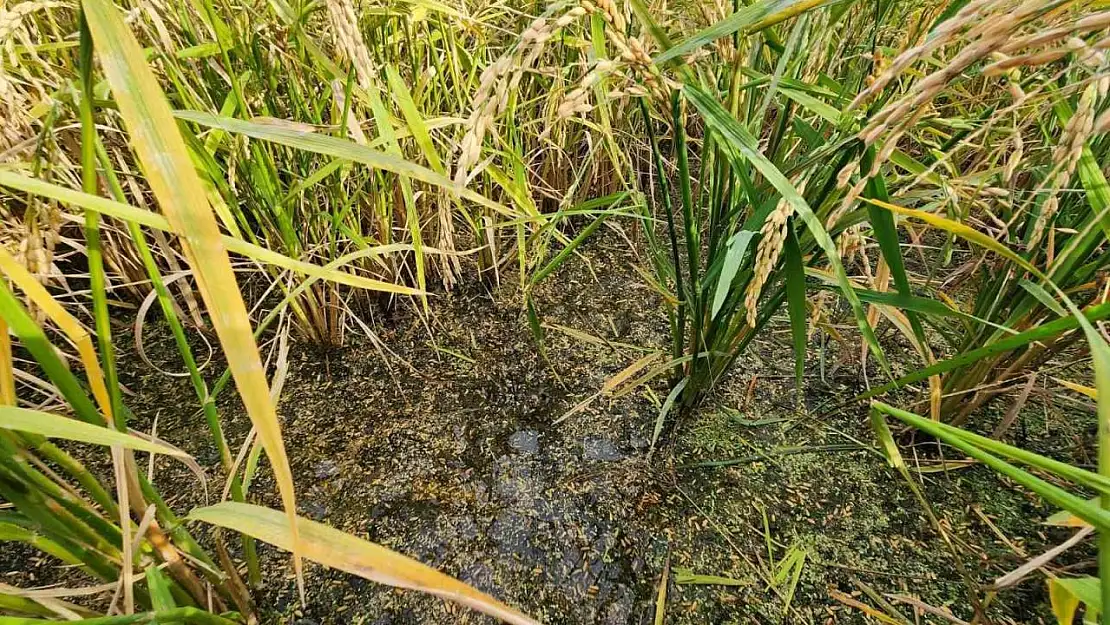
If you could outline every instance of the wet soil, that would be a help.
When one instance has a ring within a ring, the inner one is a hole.
[[[546,328],[546,359],[538,352],[513,284],[489,294],[477,285],[435,298],[428,323],[403,310],[370,324],[395,356],[383,358],[368,339],[330,352],[294,344],[281,409],[302,514],[420,559],[549,623],[623,625],[653,623],[659,578],[670,563],[666,624],[867,622],[844,598],[879,608],[873,596],[908,595],[970,620],[969,589],[915,496],[875,450],[862,408],[829,409],[862,390],[857,345],[826,344],[824,376],[807,377],[801,400],[795,389],[785,319],[757,342],[702,407],[682,416],[651,454],[650,439],[666,388],[662,382],[618,399],[603,397],[559,423],[558,419],[650,349],[664,348],[668,328],[655,296],[634,270],[625,243],[612,234],[595,239],[584,258],[549,278],[534,294]],[[1054,510],[980,466],[923,476],[926,496],[955,541],[961,565],[975,584],[985,584],[1069,535],[1037,524]],[[378,625],[484,623],[491,620],[436,598],[393,589],[308,563],[309,605],[299,605],[287,554],[261,545],[266,580],[257,595],[267,623],[361,623]],[[157,415],[159,435],[189,451],[208,467],[217,493],[221,484],[216,457],[187,381],[143,370],[130,359],[124,366],[136,427],[148,429]],[[1082,412],[1063,415],[1031,400],[1021,419],[1021,444],[1079,463],[1093,436],[1094,417]],[[996,623],[1051,623],[1042,577],[1034,576],[992,602],[987,612]],[[159,459],[155,480],[178,511],[202,503],[194,477],[177,465]],[[240,444],[250,425],[238,406],[225,396],[220,407],[232,445]],[[167,370],[177,368],[169,334],[148,328],[147,349]],[[279,507],[269,472],[264,469],[250,490],[254,501]],[[734,585],[676,583],[690,574],[728,577]],[[947,622],[898,603],[908,622]],[[906,455],[923,461],[936,455],[934,447],[924,442]],[[1080,547],[1061,560],[1082,567],[1091,554]]]

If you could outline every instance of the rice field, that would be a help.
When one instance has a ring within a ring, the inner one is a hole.
[[[1110,437],[1110,184],[1110,6],[1101,0],[756,0],[752,2],[332,0],[0,0],[0,571],[0,625],[71,621],[95,624],[406,623],[891,623],[1110,623]]]

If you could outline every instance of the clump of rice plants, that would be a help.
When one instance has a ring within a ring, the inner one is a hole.
[[[1070,623],[1079,605],[1110,624],[1110,490],[1109,348],[1105,340],[1110,197],[1103,162],[1110,153],[1110,13],[1097,3],[1062,0],[847,1],[769,0],[728,4],[598,0],[550,3],[326,2],[148,2],[119,8],[108,0],[26,1],[0,7],[0,200],[0,498],[0,540],[25,543],[71,566],[110,598],[102,605],[0,586],[0,612],[30,619],[227,624],[258,620],[259,539],[288,552],[304,603],[303,559],[392,586],[427,592],[513,624],[536,621],[475,588],[374,543],[300,517],[278,411],[291,335],[314,345],[340,347],[354,327],[386,357],[374,317],[382,308],[408,306],[435,338],[435,299],[463,286],[506,290],[547,360],[539,286],[558,288],[557,273],[609,226],[644,264],[638,275],[659,300],[668,332],[561,419],[581,412],[593,398],[643,391],[656,410],[635,450],[651,455],[676,412],[694,416],[758,338],[791,353],[793,390],[802,397],[815,332],[840,345],[842,361],[859,361],[858,387],[835,399],[841,408],[868,399],[881,451],[911,487],[940,538],[952,545],[897,445],[913,429],[978,461],[1067,512],[1056,521],[1078,527],[1075,543],[1098,531],[1099,577],[1051,578],[1048,591],[1057,619]],[[158,305],[210,436],[221,484],[203,483],[204,467],[168,442],[136,430],[119,379],[113,324],[123,309]],[[1063,463],[1002,442],[1038,380],[1049,380],[1099,401],[1098,471]],[[175,511],[136,454],[166,455],[197,473],[207,505]],[[820,554],[792,541],[767,587],[785,596],[786,614]],[[187,334],[210,329],[229,366],[214,383],[203,373]],[[215,399],[233,383],[250,421],[250,434],[233,441]],[[252,504],[252,484],[263,469],[272,473],[281,510]],[[985,437],[984,407],[1016,390],[1017,406]],[[622,457],[612,440],[589,438],[580,453],[602,463]],[[670,546],[655,600],[658,623],[667,611]],[[523,429],[519,452],[538,455],[541,433]],[[86,465],[107,449],[113,474],[105,480]],[[687,583],[740,582],[726,576],[690,574]],[[262,336],[274,338],[272,359],[262,358]],[[977,618],[991,600],[970,596]],[[474,366],[479,359],[436,348]],[[889,417],[911,429],[890,432]],[[1095,385],[1082,379],[1091,359]],[[29,391],[49,400],[32,406]]]
[[[225,233],[301,261],[341,266],[354,275],[410,287],[382,297],[335,282],[319,282],[299,292],[290,308],[296,334],[323,345],[340,345],[350,328],[366,329],[367,306],[408,304],[397,296],[451,288],[470,271],[495,284],[506,269],[518,268],[522,274],[545,262],[550,247],[570,241],[560,230],[575,203],[621,190],[626,170],[610,125],[604,130],[559,117],[552,93],[564,92],[579,49],[564,44],[564,37],[588,35],[591,25],[582,8],[540,25],[514,7],[497,2],[472,11],[430,1],[361,7],[339,0],[327,3],[186,3],[143,7],[129,15],[179,121],[208,198]],[[0,83],[10,115],[1,149],[4,161],[30,164],[38,177],[79,189],[72,86],[77,78],[71,48],[54,44],[75,17],[71,8],[57,3],[23,2],[6,9],[2,45],[15,47]],[[49,266],[57,239],[56,209],[47,203],[10,222],[30,261],[46,267],[32,269],[49,280],[61,280]],[[140,300],[147,293],[136,287],[146,276],[141,255],[124,231],[105,229],[103,252],[111,279]],[[108,131],[105,147],[130,202],[146,209],[149,199],[137,162],[113,145],[120,118],[110,114],[98,120]],[[183,263],[179,246],[155,233],[150,245],[164,271],[176,274]],[[200,322],[191,281],[179,280],[173,287],[194,324]],[[286,271],[265,265],[262,270],[279,293],[295,289]],[[396,171],[401,159],[421,171]],[[394,164],[365,158],[369,149]]]
[[[291,552],[303,598],[302,557],[377,581],[445,596],[509,622],[535,623],[525,615],[446,575],[382,547],[297,516],[293,482],[270,387],[228,253],[228,248],[297,268],[317,278],[343,279],[342,272],[293,260],[247,242],[222,235],[171,110],[121,13],[109,3],[93,0],[80,6],[80,59],[81,193],[10,171],[0,174],[0,185],[72,205],[83,210],[96,344],[87,330],[7,251],[0,250],[0,265],[7,280],[0,283],[0,345],[1,425],[0,494],[11,505],[0,518],[5,539],[30,543],[100,581],[115,594],[108,607],[109,623],[182,622],[228,624],[257,618],[249,590],[218,535],[214,555],[200,546],[186,523],[199,521],[241,533],[250,584],[260,583],[253,543],[254,536]],[[168,507],[135,459],[135,451],[174,457],[192,467],[207,493],[203,472],[186,453],[154,437],[131,432],[117,377],[99,236],[103,216],[128,223],[186,363],[227,474],[228,487],[217,504],[194,509],[183,519]],[[200,375],[140,225],[178,237],[211,322],[228,359],[228,369],[254,427],[236,461],[232,461],[211,394]],[[128,142],[164,216],[98,196],[101,177],[118,196],[124,195],[96,126],[94,50],[128,135]],[[18,407],[9,330],[52,383],[72,417]],[[90,609],[53,598],[4,591],[2,609],[24,616],[98,621]],[[245,486],[258,463],[240,464],[251,447],[267,455],[286,514],[245,502]],[[53,437],[109,447],[114,479],[101,481],[74,456],[49,441]],[[27,312],[30,303],[76,348],[84,379],[68,368],[43,327]],[[27,305],[13,292],[13,285],[23,292]]]
[[[921,215],[903,210],[909,208],[953,219],[1014,250],[1067,293],[1092,321],[1105,318],[1102,272],[1106,269],[1103,222],[1108,199],[1105,176],[1099,165],[1105,156],[1104,123],[1095,121],[1105,107],[1101,94],[1106,91],[1105,56],[1079,36],[1063,42],[1061,32],[1084,33],[1102,18],[1069,10],[1043,24],[1032,21],[1038,14],[1029,14],[1030,24],[1046,30],[1021,31],[1021,24],[1013,26],[1022,36],[1004,46],[982,70],[984,84],[967,88],[1006,87],[1005,97],[973,118],[964,114],[956,131],[939,142],[924,135],[917,139],[928,151],[900,165],[916,184],[889,199],[898,206],[878,205],[903,215]],[[926,277],[927,288],[950,303],[970,295],[969,316],[958,323],[937,326],[953,355],[872,391],[872,396],[900,385],[928,379],[933,387],[933,414],[958,425],[967,422],[976,411],[1029,378],[1055,358],[1082,345],[1075,321],[1045,286],[1005,261],[975,251],[958,265],[952,260],[954,235],[947,234],[940,261],[950,268]],[[906,131],[886,128],[889,111],[928,94],[907,93],[900,101],[888,103],[866,134],[873,140],[889,132],[888,146]]]
[[[931,420],[878,401],[872,401],[872,422],[886,456],[928,508],[885,422],[889,416],[967,455],[1063,510],[1045,523],[1078,528],[1070,539],[997,580],[987,597],[1018,582],[1097,531],[1098,576],[1047,577],[1054,618],[1061,624],[1072,623],[1082,605],[1084,622],[1110,622],[1110,545],[1104,516],[1110,501],[1104,493],[1110,435],[1106,425],[1110,354],[1101,323],[1106,317],[1105,263],[1107,184],[1101,165],[1106,127],[1095,118],[1105,117],[1108,61],[1094,33],[1108,17],[1076,7],[1029,4],[1024,12],[996,13],[1003,7],[971,5],[961,9],[939,39],[965,39],[965,46],[948,67],[925,78],[931,88],[912,90],[884,107],[864,135],[868,141],[898,142],[919,121],[918,106],[931,101],[968,67],[979,64],[987,85],[1001,77],[1007,87],[1004,97],[938,143],[922,136],[917,140],[935,146],[925,157],[906,162],[904,167],[919,185],[899,198],[871,203],[904,218],[906,228],[920,224],[946,236],[942,263],[949,264],[956,242],[972,244],[970,260],[929,278],[938,296],[954,303],[960,290],[971,294],[971,313],[955,326],[939,326],[952,351],[950,356],[864,394],[871,398],[898,386],[929,379]],[[1095,398],[1098,418],[1097,465],[1094,471],[1003,443],[1039,377]],[[1014,402],[998,424],[975,423],[988,402],[1008,394]],[[905,51],[882,78],[890,81],[919,58],[920,48]],[[1054,375],[1093,375],[1093,388]],[[990,28],[969,25],[976,16],[995,22]],[[954,101],[937,104],[942,111],[957,111],[958,103]],[[934,185],[958,189],[955,193],[930,190]],[[994,139],[1000,147],[983,149]]]
[[[1100,246],[1090,235],[1081,244],[1066,233],[1083,232],[1098,211],[1059,209],[1082,199],[1078,194],[1059,193],[1074,176],[1088,188],[1100,187],[1094,153],[1083,159],[1082,142],[1094,131],[1103,54],[1079,37],[1061,47],[1065,32],[1093,32],[1101,17],[1049,4],[1030,6],[1003,21],[1006,33],[1026,38],[1008,43],[977,20],[1008,13],[1008,3],[954,7],[945,13],[881,4],[869,9],[872,22],[853,20],[862,9],[801,10],[786,39],[766,42],[754,36],[783,18],[762,2],[683,40],[668,35],[643,6],[638,11],[647,38],[658,48],[653,59],[626,62],[645,94],[642,118],[649,137],[652,171],[646,182],[652,206],[646,232],[657,285],[668,308],[672,332],[671,359],[656,371],[670,370],[675,402],[693,406],[786,302],[799,383],[803,374],[809,318],[819,319],[824,302],[807,300],[806,289],[839,290],[855,317],[863,342],[875,360],[877,380],[891,375],[873,327],[888,316],[929,367],[912,373],[908,381],[931,379],[941,412],[967,414],[1004,388],[1002,384],[1071,345],[1074,338],[962,369],[967,363],[938,364],[921,315],[962,355],[1040,318],[1061,314],[1030,281],[975,258],[940,286],[929,276],[911,283],[894,219],[886,206],[903,198],[930,211],[941,206],[1019,239],[1040,262],[1058,263],[1055,276],[1072,279],[1064,288],[1091,286],[1100,264],[1088,261]],[[1009,106],[992,104],[972,113],[954,99],[966,88],[958,77],[974,66],[976,89],[1008,85]],[[1020,173],[1022,136],[1036,126],[1041,133],[1062,135],[1047,164]],[[970,269],[981,269],[999,283],[978,290],[975,309],[966,313],[942,292],[941,302],[924,300],[975,275]],[[952,56],[946,66],[918,80],[903,71],[931,53]],[[926,118],[931,106],[946,107],[963,118]],[[982,151],[984,137],[1006,138],[1000,150]],[[883,30],[884,20],[910,20],[905,30]],[[989,388],[967,403],[963,395],[984,382]],[[889,44],[903,44],[903,53],[887,62]],[[1074,118],[1067,94],[1082,93]],[[1082,302],[1092,302],[1099,291],[1086,287]],[[969,210],[959,202],[965,197],[985,211]],[[745,57],[741,72],[724,61]],[[955,132],[928,132],[941,124]],[[683,58],[704,64],[677,64]],[[858,267],[863,278],[848,275]]]
[[[872,158],[872,152],[856,136],[863,121],[848,105],[873,69],[869,56],[844,61],[837,51],[862,48],[867,22],[851,22],[852,10],[805,11],[791,23],[786,40],[771,39],[765,30],[798,12],[764,2],[740,10],[721,22],[680,42],[666,33],[643,6],[637,10],[647,41],[657,48],[652,59],[642,51],[646,43],[624,44],[632,52],[624,62],[646,96],[641,101],[641,118],[649,138],[650,173],[645,181],[651,209],[645,216],[645,235],[658,290],[666,303],[672,331],[671,351],[652,372],[671,375],[672,390],[660,417],[660,424],[671,406],[694,407],[786,303],[795,355],[795,373],[800,387],[808,338],[807,295],[815,286],[840,292],[852,310],[863,338],[883,372],[888,366],[873,330],[877,314],[865,308],[864,299],[875,300],[886,281],[870,274],[862,281],[850,276],[845,268],[855,255],[867,258],[861,244],[868,212],[857,207],[852,189],[846,188],[858,160]],[[882,261],[905,297],[912,299],[897,243],[882,246]],[[862,178],[869,196],[885,197],[887,190],[882,173]],[[898,8],[882,3],[873,9],[879,21]],[[909,319],[919,340],[921,327],[911,311]],[[885,235],[890,229],[889,219],[880,214]]]

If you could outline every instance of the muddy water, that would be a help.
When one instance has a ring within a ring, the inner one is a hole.
[[[468,321],[456,338],[467,339],[472,332],[479,346],[492,334],[504,339],[498,348],[449,345],[450,350],[474,359],[475,363],[439,357],[431,368],[397,373],[400,393],[373,358],[352,366],[349,351],[326,365],[311,356],[297,363],[289,391],[287,435],[298,474],[311,476],[300,489],[305,512],[323,521],[351,530],[440,568],[481,589],[524,608],[548,622],[633,623],[649,618],[652,589],[666,551],[666,538],[648,529],[646,508],[662,498],[658,480],[644,460],[649,409],[641,400],[631,400],[615,411],[603,402],[555,428],[550,423],[573,405],[579,395],[558,385],[512,318],[477,321],[467,313]],[[336,607],[349,604],[352,613],[377,614],[375,623],[456,622],[462,615],[442,604],[409,594],[375,591],[326,597],[303,614],[321,622],[334,618]],[[604,380],[607,370],[576,373],[578,388],[591,392]],[[323,370],[332,374],[329,389],[304,375]],[[335,424],[320,423],[320,412],[335,414]],[[274,599],[277,609],[288,596],[279,592]]]
[[[864,413],[852,410],[816,420],[817,408],[856,392],[858,367],[842,367],[838,378],[807,380],[805,406],[798,410],[788,347],[772,333],[755,346],[702,409],[687,417],[648,462],[648,441],[665,387],[611,401],[600,400],[555,426],[556,420],[644,353],[628,346],[663,348],[667,329],[650,292],[628,268],[618,241],[592,248],[588,257],[601,269],[596,279],[583,267],[572,268],[535,294],[545,320],[598,337],[589,343],[549,327],[546,360],[538,354],[512,289],[491,298],[477,291],[436,298],[431,337],[422,321],[405,313],[380,322],[382,340],[397,356],[384,361],[367,340],[327,353],[296,345],[280,410],[297,483],[301,513],[431,564],[549,623],[627,625],[652,623],[656,588],[669,552],[672,560],[667,623],[864,623],[861,613],[834,599],[831,591],[860,594],[861,584],[882,593],[908,593],[969,619],[966,588],[912,495],[876,454],[843,449],[869,438]],[[267,578],[258,598],[268,623],[363,623],[379,625],[486,623],[488,619],[438,599],[391,589],[314,565],[307,566],[309,605],[299,607],[286,553],[261,548]],[[984,584],[1023,561],[995,533],[1033,553],[1062,538],[1029,523],[1050,513],[1039,501],[1000,484],[987,470],[974,469],[925,481],[939,517],[958,534],[974,581]],[[217,461],[191,403],[187,382],[132,371],[125,380],[134,391],[138,427],[159,414],[159,433],[215,467]],[[1031,622],[1050,616],[1039,579],[1003,596],[992,608],[1000,621]],[[200,503],[190,476],[167,463],[159,463],[157,478],[178,510]],[[788,553],[806,553],[794,591],[772,581]],[[237,405],[222,404],[230,438],[238,443],[250,427]],[[738,585],[677,585],[675,574],[687,572],[728,577]],[[1023,443],[1061,450],[1072,435],[1053,423],[1043,440]],[[252,489],[258,502],[278,506],[272,482],[265,470]],[[755,457],[725,469],[691,469],[690,462]],[[769,450],[798,445],[835,450],[776,457]]]

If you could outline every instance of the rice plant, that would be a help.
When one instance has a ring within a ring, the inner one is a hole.
[[[559,118],[552,92],[563,91],[576,49],[561,45],[561,37],[590,30],[580,11],[529,33],[529,18],[513,7],[497,3],[471,11],[434,2],[388,3],[357,11],[349,0],[318,4],[250,3],[152,4],[130,15],[179,119],[206,195],[226,233],[298,260],[323,264],[342,259],[347,271],[376,280],[407,285],[406,295],[453,287],[470,270],[495,283],[505,269],[517,267],[522,274],[545,262],[551,245],[570,241],[559,230],[574,203],[619,190],[625,170],[612,135]],[[23,3],[6,15],[4,41],[25,43],[11,59],[20,79],[1,82],[11,106],[4,159],[37,163],[41,176],[77,189],[69,131],[75,124],[70,92],[76,78],[69,47],[27,46],[33,39],[56,36],[54,25],[72,22],[72,10],[54,3]],[[301,292],[291,306],[296,333],[324,345],[340,345],[352,323],[352,313],[365,318],[379,305],[396,306],[399,298],[375,296],[331,282],[320,282]],[[106,266],[121,289],[129,289],[146,279],[141,254],[128,240],[128,232],[108,228],[103,241]],[[57,223],[47,210],[32,209],[25,220],[30,255],[38,262],[51,261]],[[359,146],[401,159],[428,170],[422,178],[409,178],[390,169],[353,166],[349,149]],[[180,248],[156,234],[151,248],[165,272],[178,272],[182,262]],[[191,282],[181,280],[173,288],[193,323],[199,323]],[[139,176],[121,181],[131,204],[147,207],[146,187]],[[108,140],[105,147],[117,170],[137,173],[137,164]],[[266,268],[270,281],[287,294],[293,287],[282,269]],[[325,138],[342,139],[345,147],[326,149],[311,144]],[[118,117],[107,114],[98,123],[117,130]],[[459,196],[457,187],[470,187],[482,195]],[[25,105],[36,100],[49,110]],[[567,60],[565,71],[551,61]],[[40,142],[25,140],[40,132]]]
[[[973,197],[965,207],[921,188],[890,209],[905,214],[905,206],[956,218],[987,236],[1022,252],[1022,257],[1040,269],[1096,321],[1105,317],[1101,272],[1105,271],[1103,220],[1108,201],[1105,177],[1099,166],[1107,146],[1093,120],[1104,106],[1098,99],[1107,78],[1099,75],[1101,65],[1092,64],[1084,41],[1076,39],[1072,51],[1056,64],[1010,71],[1012,101],[1003,111],[969,126],[966,135],[993,136],[1003,147],[975,160],[961,157],[970,138],[950,139],[946,151],[936,150],[934,158],[910,166],[909,174],[920,178],[936,167],[965,167],[947,184],[964,186]],[[1062,354],[1082,346],[1076,323],[1046,289],[1004,262],[977,253],[947,274],[930,279],[934,292],[952,302],[970,290],[973,294],[968,319],[957,325],[938,328],[951,347],[953,356],[872,391],[872,396],[899,385],[937,376],[937,412],[955,425],[963,424],[981,407],[1001,395]],[[1037,157],[1024,154],[1025,148],[1039,139],[1047,143]]]
[[[1069,5],[1031,4],[1000,23],[1012,42],[985,30],[987,21],[1008,11],[1009,4],[954,6],[945,14],[881,5],[866,8],[873,20],[860,24],[846,7],[805,13],[809,4],[791,8],[790,16],[800,12],[787,39],[762,48],[752,35],[781,19],[769,3],[758,3],[677,44],[643,10],[639,13],[659,50],[654,59],[655,72],[700,49],[712,61],[698,71],[677,65],[672,79],[655,80],[669,96],[645,100],[643,119],[651,137],[653,210],[646,230],[657,280],[669,309],[672,331],[672,401],[693,405],[786,302],[800,385],[808,333],[807,275],[842,293],[877,364],[879,380],[890,373],[872,326],[887,316],[916,350],[926,366],[867,393],[871,397],[908,382],[930,379],[933,409],[961,423],[984,402],[1008,390],[1008,384],[1074,344],[1077,334],[1035,327],[1067,317],[1037,285],[978,256],[937,284],[932,275],[910,279],[890,203],[954,215],[1021,245],[1083,307],[1101,300],[1095,277],[1102,266],[1098,229],[1105,182],[1089,137],[1098,135],[1105,58],[1094,42],[1075,37],[1063,45],[1064,34],[1096,32],[1104,17]],[[897,35],[920,38],[889,63],[884,58],[879,23],[915,19]],[[1006,84],[1011,104],[970,107],[956,98],[962,88],[985,89]],[[902,73],[926,55],[952,49],[947,65],[917,80]],[[1057,137],[1055,149],[1041,151],[1043,163],[1022,153],[1023,135]],[[737,46],[750,48],[743,70],[736,72],[714,57]],[[952,345],[954,358],[939,363],[925,325]],[[975,279],[975,305],[967,312],[949,294]],[[854,282],[843,268],[858,260],[865,279]],[[951,117],[920,121],[932,105]],[[842,30],[844,38],[815,36],[831,25]],[[963,70],[978,68],[970,87],[961,82]],[[980,144],[997,137],[1002,148],[984,151]],[[929,132],[941,121],[957,130],[945,133]],[[800,52],[815,44],[825,46],[820,55]],[[1067,189],[1073,176],[1086,193]],[[869,258],[870,247],[878,247],[877,263]],[[884,295],[892,280],[898,295]],[[1014,338],[1028,330],[1027,343]]]
[[[1097,324],[1110,316],[1106,282],[1110,197],[1102,162],[1108,157],[1109,14],[1101,4],[1066,0],[845,1],[761,0],[744,4],[594,0],[524,3],[223,1],[126,3],[30,1],[0,7],[0,200],[0,499],[0,540],[22,542],[71,566],[112,597],[106,603],[72,602],[0,585],[0,611],[31,619],[228,624],[255,621],[262,578],[257,540],[288,551],[304,604],[303,559],[386,584],[431,593],[513,624],[536,621],[482,592],[381,546],[297,516],[297,496],[278,413],[291,335],[313,345],[343,346],[352,327],[368,333],[384,358],[378,312],[404,306],[433,334],[437,297],[463,286],[493,291],[529,326],[555,385],[568,388],[547,348],[538,285],[550,283],[609,227],[644,265],[637,273],[658,298],[670,332],[550,427],[578,413],[595,397],[644,392],[657,408],[646,447],[649,458],[676,411],[693,417],[756,340],[788,335],[794,391],[802,396],[816,332],[840,345],[842,361],[859,361],[858,388],[833,399],[840,408],[869,399],[880,448],[918,495],[941,538],[948,537],[900,456],[890,417],[964,453],[1072,514],[1063,520],[1099,537],[1099,577],[1050,579],[1048,593],[1060,623],[1070,622],[1081,602],[1090,621],[1110,599],[1109,452],[1106,414],[1108,349]],[[182,361],[224,483],[200,485],[214,505],[172,510],[136,454],[165,455],[204,475],[196,461],[168,442],[136,430],[119,379],[114,323],[126,308],[156,306]],[[1098,472],[1067,465],[1001,442],[1013,419],[984,436],[981,417],[990,402],[1060,372],[1059,384],[1099,400]],[[784,599],[786,619],[820,552],[792,541],[779,559],[768,537],[768,589]],[[214,382],[202,370],[188,334],[210,326],[229,366]],[[216,398],[231,390],[241,398],[252,429],[243,441],[228,435]],[[282,510],[253,505],[251,486],[261,470],[272,472]],[[667,553],[655,601],[657,623],[665,619],[671,561]],[[906,412],[886,393],[907,389],[919,400]],[[95,474],[105,446],[113,474]],[[739,582],[675,567],[696,579]],[[1084,381],[1086,359],[1094,361],[1095,386]]]
[[[1015,179],[1016,164],[997,172],[1010,186],[999,215],[992,214],[993,203],[976,206],[956,220],[940,215],[933,204],[915,210],[876,200],[874,204],[967,242],[983,253],[973,262],[987,265],[975,290],[974,326],[967,324],[954,356],[867,393],[870,397],[909,380],[944,374],[944,383],[934,395],[932,420],[878,401],[872,402],[872,423],[890,464],[898,469],[925,504],[884,420],[889,415],[957,449],[1063,509],[1048,522],[1081,528],[1070,541],[1045,555],[1049,560],[1093,532],[1098,532],[1098,577],[1050,577],[1047,584],[1054,615],[1061,625],[1073,622],[1079,605],[1085,606],[1084,622],[1110,622],[1105,606],[1110,599],[1110,533],[1100,518],[1110,505],[1101,482],[1109,472],[1107,419],[1110,348],[1098,323],[1105,318],[1105,293],[1095,275],[1102,267],[1107,232],[1104,225],[1108,204],[1106,179],[1094,156],[1100,131],[1094,121],[1105,91],[1105,77],[1088,75],[1105,64],[1105,58],[1092,59],[1083,40],[1072,41],[1069,53],[1043,52],[1038,59],[1071,61],[1055,66],[1053,84],[1040,84],[1035,72],[1031,81],[1047,94],[1032,110],[1051,109],[1052,113],[1033,122],[1045,137],[1056,137],[1046,163]],[[1096,442],[1098,457],[1097,473],[1000,442],[1029,394],[1022,392],[1008,415],[986,436],[957,427],[1016,379],[1026,379],[1026,389],[1049,364],[1066,353],[1074,361],[1076,354],[1089,354],[1095,386],[1090,388],[1061,379],[1062,384],[1096,398],[1099,427]],[[1039,476],[1036,472],[1096,493],[1090,501]],[[1016,582],[1036,567],[1022,567],[994,585],[999,588]],[[1023,86],[1014,86],[1015,109],[1027,104]],[[1029,66],[1029,61],[1003,59],[991,67]],[[1065,192],[1072,174],[1079,177],[1080,188]],[[996,228],[973,227],[987,214]],[[1082,16],[1065,29],[1076,30],[1091,19]],[[1011,136],[1020,151],[1022,130],[1019,125]],[[1051,31],[1036,38],[1040,44],[1054,40]],[[989,122],[975,132],[989,130]],[[939,422],[942,414],[952,423]]]
[[[404,556],[296,515],[296,496],[271,390],[228,254],[229,248],[287,265],[314,277],[352,281],[348,274],[298,261],[221,233],[181,133],[141,49],[115,6],[94,0],[80,7],[80,70],[81,168],[83,193],[8,171],[0,174],[3,186],[66,203],[84,211],[95,338],[8,252],[0,251],[0,265],[7,280],[0,284],[0,314],[3,318],[0,370],[3,381],[3,445],[0,493],[13,507],[3,512],[4,539],[28,542],[115,589],[108,611],[122,614],[109,622],[166,622],[229,623],[256,618],[251,595],[218,535],[215,556],[201,548],[184,521],[199,521],[240,532],[251,583],[259,583],[251,535],[291,552],[302,595],[301,559],[305,557],[373,580],[442,595],[510,622],[533,623],[531,619],[474,589]],[[103,216],[123,220],[131,230],[188,368],[225,468],[231,500],[193,510],[185,520],[170,509],[136,462],[135,450],[184,460],[203,481],[203,473],[187,454],[156,438],[130,431],[116,372],[98,231]],[[212,397],[198,373],[161,275],[145,242],[143,226],[178,237],[253,427],[244,451],[253,446],[265,452],[275,476],[286,514],[244,502],[245,486],[256,463],[241,467],[242,454],[233,463]],[[97,196],[101,175],[118,197],[124,194],[96,125],[94,51],[127,132],[129,145],[165,217]],[[74,418],[17,407],[10,330],[56,388]],[[99,620],[85,607],[4,591],[4,609],[28,616]],[[102,482],[74,456],[48,441],[54,437],[110,447],[113,478]],[[85,379],[68,369],[48,335],[27,310],[32,303],[77,351]],[[312,283],[305,281],[282,302],[291,305]],[[12,288],[22,291],[26,305]]]
[[[809,333],[807,295],[816,285],[842,293],[852,311],[864,342],[883,371],[888,365],[874,333],[875,313],[864,308],[864,298],[874,299],[875,275],[862,282],[850,276],[845,267],[862,248],[862,227],[870,216],[853,203],[860,191],[845,188],[857,162],[874,156],[856,136],[861,119],[847,107],[872,69],[869,58],[857,54],[852,61],[842,61],[844,50],[866,49],[866,24],[851,23],[852,12],[840,8],[805,13],[816,5],[762,2],[742,9],[717,24],[676,44],[642,7],[637,13],[658,50],[638,76],[650,96],[641,101],[642,120],[650,138],[650,211],[645,216],[645,233],[658,287],[666,303],[672,331],[671,357],[652,371],[657,375],[669,372],[673,386],[659,423],[673,404],[689,408],[699,401],[786,303],[795,355],[795,374],[800,388]],[[912,299],[897,244],[882,246],[882,257],[903,295]],[[882,173],[860,178],[868,196],[885,198],[887,191]],[[784,42],[763,32],[771,26],[799,13]],[[879,22],[896,7],[882,3],[865,11]],[[702,67],[677,64],[686,56],[709,59]],[[842,38],[821,38],[821,34],[850,25]],[[890,220],[879,211],[877,229],[890,230]],[[916,333],[921,328],[912,312],[909,316]]]

